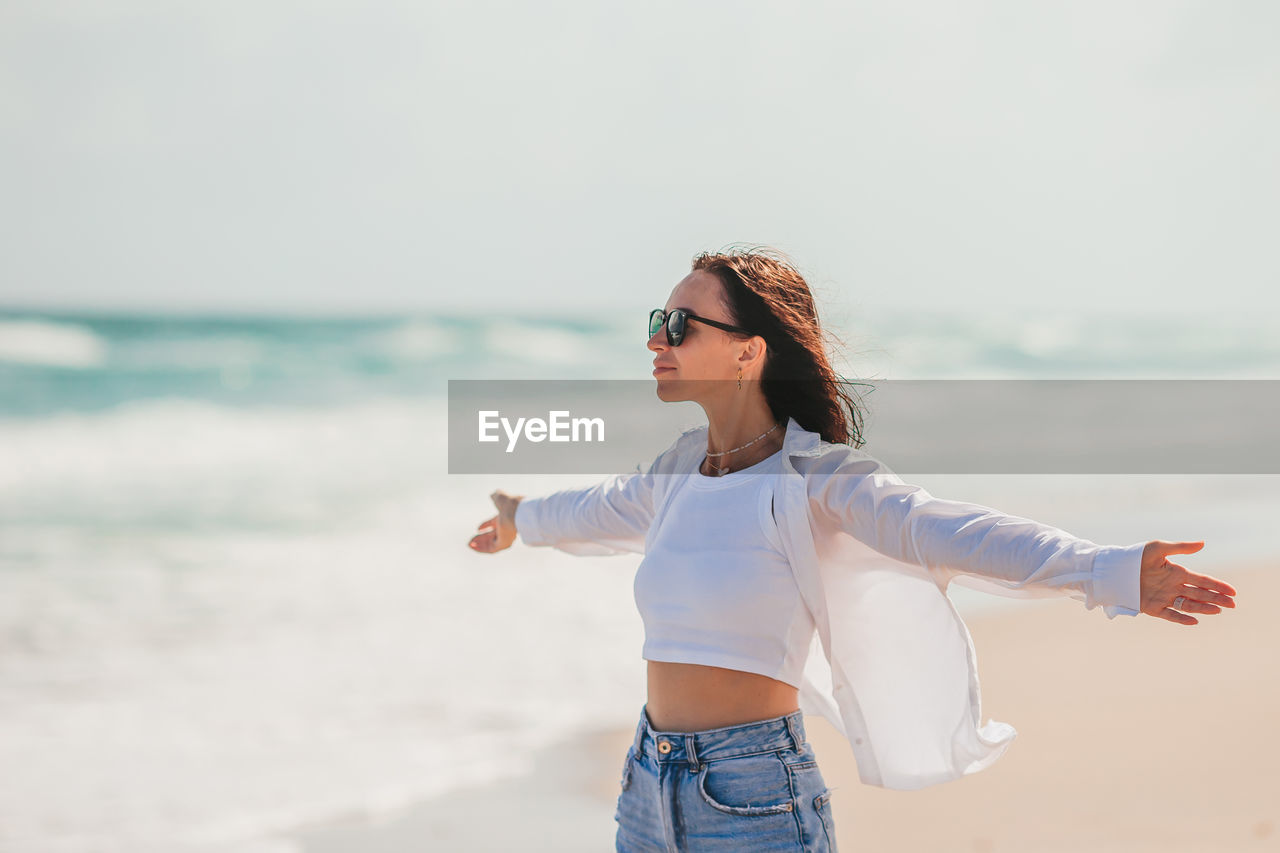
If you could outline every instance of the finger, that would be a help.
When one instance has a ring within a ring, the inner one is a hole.
[[[497,517],[496,517],[485,520],[478,525],[477,530],[481,530],[481,531],[493,529],[496,525]]]
[[[1204,540],[1175,542],[1161,540],[1157,540],[1157,544],[1160,551],[1164,554],[1186,554],[1198,552],[1204,547]]]
[[[1192,572],[1179,565],[1172,563],[1165,563],[1168,567],[1179,570],[1183,574],[1182,583],[1191,590],[1191,595],[1207,601],[1212,601],[1226,606],[1235,607],[1235,601],[1230,597],[1236,595],[1236,590],[1231,585],[1212,577]]]
[[[1229,596],[1200,586],[1188,585],[1184,593],[1187,597],[1224,607],[1235,607],[1235,600]]]
[[[1211,614],[1221,613],[1222,608],[1217,605],[1196,599],[1184,598],[1184,603],[1180,610],[1185,613],[1194,612],[1194,613]]]
[[[1228,596],[1233,596],[1237,594],[1235,588],[1224,581],[1205,575],[1188,572],[1189,576],[1187,583],[1192,584],[1203,589],[1212,590]]]
[[[1188,625],[1193,625],[1198,624],[1198,620],[1188,615],[1179,612],[1170,608],[1166,608],[1157,615],[1170,621],[1181,624]]]

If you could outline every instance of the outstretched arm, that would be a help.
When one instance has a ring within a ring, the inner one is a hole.
[[[472,550],[482,553],[495,553],[512,546],[517,536],[529,546],[552,546],[572,554],[590,556],[636,552],[643,553],[647,532],[654,515],[652,474],[637,471],[624,475],[614,475],[595,485],[558,491],[541,497],[514,496],[498,489],[490,495],[499,513],[483,522],[468,544]]]
[[[1083,601],[1088,609],[1101,605],[1108,618],[1144,612],[1191,625],[1196,620],[1167,609],[1176,595],[1183,594],[1187,600],[1205,603],[1196,612],[1218,612],[1212,606],[1225,603],[1230,586],[1209,577],[1163,568],[1165,554],[1172,543],[1141,542],[1126,546],[1103,546],[1030,519],[1008,515],[988,506],[936,498],[921,487],[906,483],[878,460],[861,451],[850,449],[818,459],[807,477],[811,508],[868,546],[895,559],[929,568],[949,577],[959,574],[978,576],[1010,590],[1034,587],[1055,589]],[[1169,592],[1195,580],[1200,579],[1210,586]]]
[[[586,487],[562,490],[540,497],[514,497],[498,490],[492,495],[500,514],[482,523],[478,534],[471,541],[472,550],[489,553],[509,546],[517,536],[528,545],[553,547],[575,555],[607,555],[631,552],[644,553],[646,538],[655,515],[655,492],[659,477],[672,476],[681,457],[679,451],[683,438],[694,430],[687,430],[643,469],[638,464],[634,471],[610,476],[600,483]]]
[[[643,553],[647,533],[654,516],[652,472],[635,471],[624,475],[613,475],[602,482],[585,488],[563,490],[541,497],[520,500],[514,511],[515,526],[522,541],[531,546],[552,546],[575,555],[606,555],[630,552]]]

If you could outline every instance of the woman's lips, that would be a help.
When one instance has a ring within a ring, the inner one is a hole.
[[[656,367],[651,373],[656,376],[661,374],[667,372],[674,370],[676,368],[668,367]]]

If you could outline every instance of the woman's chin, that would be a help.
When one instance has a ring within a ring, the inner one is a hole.
[[[683,383],[676,380],[670,380],[659,377],[656,384],[656,393],[659,398],[665,402],[674,402],[687,400],[688,396],[683,387]]]

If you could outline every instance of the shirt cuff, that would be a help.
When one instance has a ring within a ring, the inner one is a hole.
[[[1129,546],[1103,546],[1095,555],[1092,569],[1094,602],[1104,604],[1104,612],[1109,619],[1119,615],[1134,616],[1141,614],[1141,561],[1147,542],[1143,541]]]
[[[538,524],[537,517],[537,510],[542,498],[530,497],[524,497],[517,505],[514,515],[518,538],[527,546],[535,546],[547,544]]]

